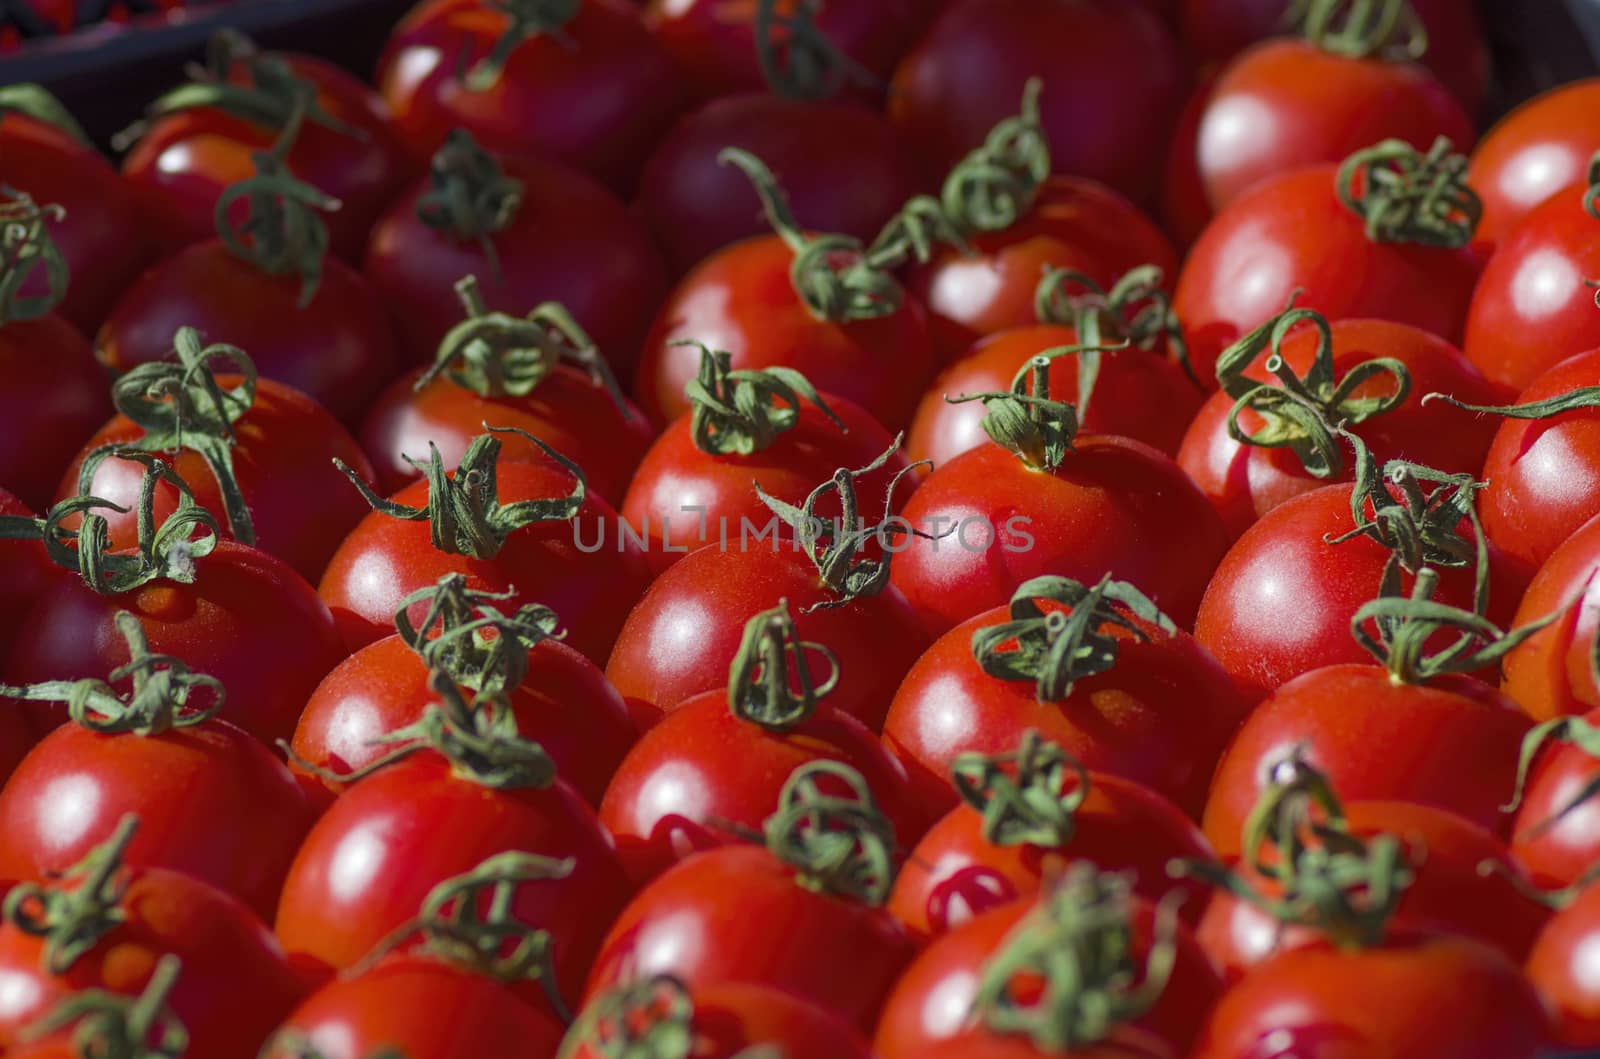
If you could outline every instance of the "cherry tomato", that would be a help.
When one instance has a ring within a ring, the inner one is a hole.
[[[680,75],[668,50],[649,33],[637,5],[619,0],[582,0],[571,20],[549,33],[531,33],[521,40],[510,15],[481,0],[423,0],[400,22],[389,39],[376,76],[379,90],[395,113],[397,129],[417,156],[431,155],[454,127],[465,127],[492,151],[549,156],[583,169],[621,193],[629,191],[660,129],[680,111],[686,99]],[[489,55],[501,40],[513,46],[497,70]]]
[[[1554,623],[1538,631],[1504,657],[1502,689],[1533,719],[1543,721],[1562,716],[1582,714],[1600,706],[1600,691],[1591,672],[1591,656],[1600,621],[1595,605],[1600,586],[1595,584],[1596,571],[1600,569],[1600,515],[1584,524],[1554,552],[1534,576],[1515,618],[1520,623],[1561,608],[1566,608]]]
[[[1596,804],[1588,789],[1600,773],[1595,756],[1583,746],[1563,741],[1543,754],[1522,791],[1512,831],[1511,853],[1540,886],[1561,888],[1579,884],[1595,862],[1600,839]],[[1581,719],[1590,725],[1600,721],[1600,714],[1592,710]]]
[[[1166,230],[1181,249],[1188,251],[1215,215],[1200,174],[1198,147],[1200,125],[1209,105],[1216,78],[1214,74],[1200,78],[1182,111],[1172,137],[1162,184],[1160,217]]]
[[[41,545],[37,542],[5,540],[0,542],[0,658],[4,655],[20,629],[24,618],[57,570],[49,561]],[[14,495],[0,488],[0,517],[13,516],[32,518],[34,513]],[[0,749],[0,761],[7,760],[7,751]],[[10,744],[11,739],[0,739],[0,748]],[[9,725],[20,732],[24,726]],[[0,726],[8,725],[6,721],[0,721]]]
[[[1591,970],[1596,934],[1596,917],[1600,904],[1600,888],[1591,885],[1578,894],[1575,900],[1552,917],[1539,937],[1523,971],[1556,1018],[1555,1038],[1563,1047],[1584,1048],[1600,1045],[1600,1002]]]
[[[961,0],[950,4],[896,70],[889,96],[889,114],[928,160],[947,167],[982,142],[990,127],[1012,111],[1028,77],[1046,77],[1041,106],[1056,172],[1091,177],[1141,201],[1154,193],[1164,146],[1176,121],[1187,87],[1187,67],[1169,28],[1141,5],[1090,0]]]
[[[30,505],[42,507],[49,502],[55,481],[82,441],[111,414],[108,376],[96,361],[93,349],[75,327],[59,316],[49,315],[37,319],[9,321],[0,328],[0,371],[7,381],[0,389],[0,420],[6,424],[7,443],[0,447],[0,485]]]
[[[1532,98],[1504,117],[1487,132],[1473,154],[1468,180],[1483,198],[1484,213],[1478,237],[1490,246],[1507,240],[1530,212],[1566,187],[1584,179],[1589,160],[1600,146],[1600,119],[1596,115],[1596,103],[1600,101],[1600,77],[1559,86]]]

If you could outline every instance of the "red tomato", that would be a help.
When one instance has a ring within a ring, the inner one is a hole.
[[[1535,1059],[1548,1041],[1548,1019],[1535,992],[1511,961],[1489,946],[1466,938],[1397,936],[1378,948],[1346,951],[1324,942],[1284,952],[1268,961],[1222,995],[1192,1055],[1194,1059],[1253,1059],[1308,1055],[1337,1059],[1387,1055],[1447,1055],[1455,1059]]]
[[[0,540],[0,659],[4,655],[20,629],[24,618],[56,572],[39,542],[19,540]],[[33,518],[33,512],[12,494],[0,487],[0,518],[10,517]],[[4,747],[12,740],[0,738],[0,762],[10,757]],[[0,719],[0,726],[7,726],[6,721]],[[21,727],[11,725],[19,731]]]
[[[1577,895],[1575,900],[1552,917],[1539,937],[1523,971],[1556,1017],[1555,1038],[1563,1047],[1590,1048],[1600,1044],[1600,999],[1591,970],[1597,932],[1597,912],[1600,908],[1600,888],[1591,885]]]
[[[123,296],[96,337],[97,355],[116,373],[170,356],[174,334],[182,327],[193,327],[211,341],[235,342],[246,347],[261,375],[300,390],[347,424],[354,422],[394,371],[393,335],[379,298],[357,271],[335,258],[328,257],[313,300],[301,307],[302,282],[299,275],[269,275],[229,250],[220,240],[193,244],[145,273]]]
[[[1295,746],[1350,801],[1408,801],[1448,810],[1495,832],[1504,831],[1505,819],[1499,808],[1515,785],[1520,740],[1532,725],[1512,702],[1472,677],[1446,675],[1423,685],[1400,683],[1382,666],[1339,664],[1315,670],[1283,685],[1245,719],[1216,769],[1204,816],[1205,833],[1221,856],[1237,854],[1243,822],[1267,781],[1267,770]],[[1299,608],[1315,607],[1315,603],[1301,598]]]
[[[42,507],[50,501],[53,485],[79,445],[112,413],[107,375],[97,362],[89,342],[67,321],[53,314],[36,319],[8,321],[0,329],[0,370],[7,382],[0,390],[0,420],[6,424],[7,445],[0,446],[0,485],[31,505]]]
[[[631,372],[657,306],[667,296],[667,271],[646,227],[611,192],[583,173],[555,161],[523,157],[500,158],[486,153],[463,134],[450,139],[434,157],[432,173],[394,201],[374,225],[362,271],[397,323],[400,350],[408,363],[432,364],[446,334],[463,320],[463,306],[453,284],[474,275],[486,307],[519,316],[546,302],[560,303],[592,338],[594,345],[624,377]]]
[[[1214,215],[1200,172],[1198,150],[1200,125],[1209,105],[1216,78],[1213,74],[1199,79],[1181,113],[1171,140],[1162,186],[1160,215],[1165,228],[1179,247],[1185,251],[1194,244]]]
[[[1595,605],[1600,599],[1600,584],[1596,584],[1596,572],[1600,570],[1600,515],[1584,524],[1550,556],[1532,580],[1515,617],[1520,624],[1563,607],[1562,616],[1511,651],[1503,661],[1502,690],[1535,720],[1543,721],[1562,716],[1584,714],[1600,705],[1600,696],[1591,667],[1593,645],[1600,630],[1600,614]]]
[[[716,98],[679,119],[657,146],[641,176],[637,209],[661,243],[673,272],[681,275],[714,251],[742,239],[765,233],[758,199],[743,175],[718,163],[716,155],[729,146],[741,148],[765,160],[784,181],[797,221],[808,230],[836,232],[869,241],[911,197],[928,184],[922,165],[886,119],[870,108],[846,102],[788,100],[762,91]],[[871,11],[874,3],[834,6],[830,11]]]
[[[395,114],[397,128],[416,155],[424,157],[435,151],[454,127],[465,127],[491,151],[552,157],[583,169],[621,193],[629,190],[655,137],[685,103],[681,77],[668,51],[650,34],[636,5],[618,0],[580,0],[574,18],[548,33],[521,33],[509,12],[481,0],[423,0],[394,29],[380,63],[376,84]],[[490,52],[508,45],[509,53],[496,65]]]
[[[1558,730],[1550,733],[1560,744],[1544,752],[1517,796],[1517,814],[1512,828],[1511,853],[1541,887],[1572,887],[1585,882],[1600,850],[1600,808],[1590,791],[1600,772],[1590,739],[1584,739],[1585,733]],[[1600,711],[1591,711],[1578,720],[1579,725],[1600,723]]]
[[[545,787],[493,789],[457,773],[443,757],[426,751],[413,758],[385,767],[357,783],[339,797],[307,834],[284,882],[276,920],[276,933],[290,953],[342,970],[356,964],[391,932],[412,919],[434,886],[475,867],[486,858],[512,849],[574,862],[566,877],[532,881],[518,888],[512,909],[516,920],[551,932],[557,985],[565,996],[574,997],[608,924],[627,899],[629,890],[610,840],[576,792],[561,779]],[[523,982],[516,991],[542,1010],[546,1002],[539,982]]]
[[[1450,473],[1477,473],[1497,428],[1492,420],[1463,413],[1441,402],[1423,403],[1425,395],[1439,391],[1468,403],[1485,404],[1499,400],[1504,392],[1487,381],[1451,344],[1414,326],[1382,320],[1345,320],[1332,323],[1325,341],[1317,327],[1300,327],[1261,354],[1277,353],[1293,374],[1306,379],[1322,356],[1332,371],[1322,375],[1321,387],[1328,393],[1361,365],[1382,358],[1398,362],[1409,378],[1409,393],[1399,405],[1350,426],[1380,462],[1403,459]],[[1177,461],[1218,509],[1231,535],[1236,538],[1265,513],[1286,500],[1338,479],[1313,477],[1293,449],[1241,445],[1230,436],[1228,427],[1237,396],[1219,390],[1211,395],[1190,424]],[[1397,375],[1386,369],[1349,393],[1356,402],[1386,397],[1398,392]],[[1238,414],[1237,427],[1253,436],[1269,424],[1267,419],[1250,407]],[[1254,382],[1276,383],[1262,356],[1241,374]],[[1337,441],[1344,458],[1343,479],[1352,478],[1354,469],[1348,445]],[[1348,414],[1342,405],[1330,422]]]
[[[1565,359],[1600,346],[1600,315],[1589,280],[1600,274],[1600,220],[1584,208],[1588,183],[1577,183],[1560,190],[1526,214],[1516,226],[1506,231],[1477,284],[1466,320],[1464,351],[1488,378],[1510,387],[1523,388]]]
[[[1339,201],[1335,166],[1315,166],[1269,179],[1232,201],[1199,236],[1178,279],[1173,305],[1186,330],[1194,369],[1202,380],[1210,380],[1218,353],[1279,312],[1297,290],[1299,307],[1318,311],[1331,320],[1364,316],[1409,324],[1453,342],[1459,340],[1481,264],[1472,249],[1375,241],[1368,236],[1362,217]]]
[[[238,88],[247,89],[266,111],[287,115],[293,104],[292,93],[276,88],[282,72],[268,70],[281,62],[289,75],[309,84],[316,92],[316,107],[341,128],[332,128],[312,114],[301,127],[285,161],[295,176],[342,203],[327,219],[334,251],[346,260],[357,260],[373,223],[412,167],[393,131],[384,104],[359,78],[327,61],[310,55],[258,53],[249,42],[238,36],[213,42],[213,75]],[[266,125],[229,112],[227,105],[208,103],[160,115],[165,103],[157,101],[154,118],[122,162],[122,175],[137,195],[147,239],[168,255],[213,236],[215,205],[227,187],[254,174],[253,155],[274,145],[283,124]],[[260,320],[272,319],[270,311],[262,311]],[[327,339],[314,348],[327,349]]]
[[[1187,86],[1186,65],[1170,29],[1141,5],[1094,0],[959,0],[950,4],[897,69],[889,94],[889,115],[929,160],[946,167],[980,144],[991,127],[1013,109],[1028,77],[1046,77],[1041,107],[1056,172],[1091,177],[1141,201],[1153,195],[1164,146],[1176,120]]]
[[[1478,237],[1491,246],[1509,238],[1529,213],[1565,187],[1584,180],[1591,157],[1600,146],[1600,118],[1595,107],[1600,101],[1600,78],[1589,78],[1553,88],[1525,102],[1490,128],[1473,154],[1468,180],[1483,198],[1484,212]]]

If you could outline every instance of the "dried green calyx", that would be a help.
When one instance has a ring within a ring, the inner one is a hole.
[[[1149,353],[1161,346],[1197,386],[1181,324],[1163,287],[1164,275],[1158,266],[1148,265],[1129,270],[1107,290],[1084,273],[1049,266],[1035,291],[1035,315],[1041,323],[1073,328],[1079,343],[1086,347],[1079,354],[1077,409],[1081,415],[1087,412],[1100,365],[1103,343],[1124,343]]]
[[[766,844],[773,855],[796,870],[798,883],[815,891],[848,897],[876,907],[886,901],[893,882],[892,852],[895,846],[894,827],[879,809],[862,774],[838,761],[818,760],[799,767],[790,775],[781,792],[777,809],[762,826]],[[842,786],[848,793],[835,793]]]
[[[123,870],[124,856],[138,826],[138,817],[132,814],[123,815],[111,837],[91,850],[82,860],[47,882],[20,882],[7,893],[3,908],[4,921],[25,934],[42,939],[42,967],[50,975],[63,975],[127,919],[122,900],[127,888],[127,873]]]
[[[54,311],[65,296],[70,278],[69,264],[47,230],[49,222],[61,220],[66,214],[59,205],[38,205],[26,192],[4,189],[0,191],[0,324],[38,319]],[[22,291],[32,277],[42,268],[45,292],[25,297]]]
[[[429,190],[419,198],[416,209],[418,218],[430,228],[446,233],[459,242],[476,241],[491,265],[492,273],[499,275],[498,258],[493,238],[513,223],[523,203],[525,187],[521,181],[508,175],[494,155],[482,148],[466,128],[456,128],[449,133],[430,161]]]
[[[493,88],[500,78],[510,57],[522,44],[536,36],[549,36],[568,45],[572,42],[562,30],[578,13],[583,5],[581,0],[485,0],[483,7],[507,18],[506,27],[486,55],[467,71],[461,81],[469,91],[483,92]]]
[[[729,705],[736,717],[775,731],[785,731],[802,723],[814,714],[818,702],[836,686],[839,674],[836,655],[823,644],[800,640],[786,598],[773,608],[757,614],[746,623],[741,642],[730,668],[728,683]],[[820,655],[830,667],[827,677],[818,684],[813,678],[807,654]]]
[[[396,629],[403,642],[417,654],[429,670],[442,670],[455,684],[481,696],[511,693],[522,685],[528,673],[530,652],[545,640],[564,637],[555,611],[541,604],[525,604],[508,616],[495,605],[514,598],[515,592],[493,593],[468,588],[464,574],[448,573],[435,584],[415,591],[400,601],[395,616]],[[413,623],[409,612],[420,604],[427,604],[421,620]]]
[[[576,1019],[555,1059],[571,1059],[582,1052],[610,1059],[691,1059],[695,1041],[692,1022],[695,1008],[687,986],[675,976],[660,974],[616,988],[597,997]]]
[[[1466,182],[1468,158],[1454,152],[1449,139],[1440,136],[1425,154],[1401,140],[1387,140],[1353,154],[1342,163],[1335,181],[1340,202],[1364,220],[1368,237],[1379,243],[1401,243],[1453,249],[1466,246],[1472,240],[1483,211],[1481,199]]]
[[[1286,18],[1305,38],[1331,54],[1360,59],[1377,57],[1398,61],[1416,61],[1426,54],[1428,43],[1427,29],[1409,0],[1292,0]]]
[[[748,455],[770,448],[782,434],[798,425],[803,401],[810,401],[844,432],[848,430],[804,375],[790,367],[774,366],[763,369],[731,370],[731,353],[711,350],[701,343],[687,340],[673,344],[699,346],[701,357],[697,377],[686,384],[685,392],[691,407],[691,433],[697,449],[713,455]]]
[[[1090,795],[1091,783],[1088,771],[1061,747],[1043,738],[1036,730],[1026,731],[1017,750],[999,754],[961,753],[952,762],[952,778],[958,794],[965,803],[983,816],[982,835],[987,842],[1000,846],[1028,845],[1057,850],[1070,844],[1076,832],[1076,814]]]
[[[145,989],[136,998],[97,988],[85,989],[60,1002],[42,1018],[26,1027],[18,1038],[26,1045],[74,1025],[71,1044],[81,1059],[182,1059],[190,1043],[186,1027],[167,1004],[181,971],[181,960],[170,952],[160,958]]]
[[[833,44],[816,23],[823,4],[818,0],[754,0],[753,30],[758,61],[764,79],[774,94],[787,99],[815,101],[833,96],[849,82],[872,84],[878,80],[869,70]]]

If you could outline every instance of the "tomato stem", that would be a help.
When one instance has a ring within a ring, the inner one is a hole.
[[[461,82],[472,92],[487,92],[497,84],[511,56],[522,44],[536,36],[550,36],[568,46],[575,46],[563,29],[582,9],[583,0],[485,0],[484,7],[503,15],[507,20],[506,29],[494,43],[489,52],[466,72]]]
[[[0,192],[0,324],[37,319],[52,313],[65,296],[70,278],[69,264],[49,233],[47,223],[65,218],[65,209],[55,204],[39,205],[25,192],[8,189]],[[42,294],[24,296],[21,291],[42,267],[45,290]]]
[[[788,13],[780,13],[779,6],[785,0],[756,0],[752,26],[758,62],[765,82],[773,93],[785,99],[813,101],[833,97],[848,81],[881,87],[881,82],[872,72],[836,46],[815,23],[821,4],[816,0],[793,0],[785,4]]]
[[[189,1032],[167,1004],[181,970],[181,958],[171,953],[161,956],[142,992],[136,998],[98,988],[83,990],[61,1001],[39,1020],[29,1025],[18,1037],[22,1044],[40,1040],[77,1022],[71,1041],[77,1054],[98,1059],[180,1059],[189,1047]]]
[[[595,999],[574,1022],[555,1059],[569,1059],[584,1052],[612,1059],[689,1059],[695,1048],[692,1025],[695,1008],[687,986],[679,979],[669,974],[658,974],[608,991]]]
[[[400,601],[395,616],[396,629],[403,642],[419,656],[429,670],[443,670],[457,684],[481,696],[511,693],[521,686],[528,675],[529,653],[545,640],[563,637],[555,610],[541,604],[525,604],[508,617],[493,604],[513,599],[516,592],[494,593],[467,588],[466,576],[456,572],[443,575],[436,584],[417,590]],[[421,622],[412,623],[410,609],[424,603],[428,606]]]
[[[1043,738],[1036,729],[1025,732],[1017,750],[993,755],[970,752],[958,755],[951,764],[953,784],[963,801],[983,816],[982,833],[985,841],[998,846],[1030,845],[1048,849],[1063,849],[1076,834],[1076,814],[1088,798],[1092,786],[1088,770],[1060,746]],[[1068,783],[1068,772],[1075,778]]]
[[[1409,0],[1293,0],[1286,16],[1290,24],[1299,27],[1304,38],[1330,54],[1357,59],[1377,57],[1398,61],[1415,61],[1427,54],[1428,36],[1426,27]]]
[[[93,848],[84,858],[48,882],[19,881],[6,895],[3,908],[4,921],[28,936],[42,938],[45,967],[50,974],[63,975],[127,918],[121,903],[128,882],[122,869],[126,851],[140,824],[137,815],[123,814],[109,839]]]
[[[805,376],[797,370],[781,366],[758,369],[731,370],[731,353],[714,350],[695,340],[679,340],[672,345],[696,345],[701,354],[697,377],[686,384],[685,393],[691,407],[691,433],[696,449],[709,454],[747,456],[771,447],[781,435],[798,425],[803,399],[815,405],[843,432],[849,431]]]
[[[1034,294],[1035,315],[1041,323],[1074,328],[1078,342],[1089,348],[1122,341],[1151,353],[1163,341],[1168,357],[1180,366],[1197,388],[1202,387],[1193,370],[1181,324],[1162,285],[1165,279],[1159,266],[1145,265],[1128,271],[1107,291],[1087,274],[1049,265]],[[1085,349],[1080,355],[1078,410],[1081,416],[1086,413],[1098,374],[1101,350]]]
[[[773,731],[785,731],[803,723],[814,714],[817,703],[836,686],[839,675],[837,656],[823,644],[799,640],[786,598],[775,607],[754,616],[745,625],[741,642],[730,668],[727,697],[734,716]],[[819,684],[813,680],[806,653],[820,654],[829,666],[828,676]]]
[[[876,907],[886,901],[893,882],[892,852],[895,846],[894,827],[878,808],[866,780],[858,771],[840,761],[818,760],[795,768],[780,792],[778,809],[762,825],[766,844],[774,856],[797,870],[799,884],[820,892],[849,897]],[[849,795],[824,793],[824,782],[830,791],[845,787]]]
[[[1341,165],[1336,177],[1336,192],[1342,204],[1365,222],[1367,237],[1375,242],[1406,244],[1452,249],[1462,248],[1472,241],[1483,212],[1482,200],[1466,182],[1468,158],[1452,151],[1452,143],[1441,135],[1425,155],[1405,141],[1390,139],[1351,154]]]

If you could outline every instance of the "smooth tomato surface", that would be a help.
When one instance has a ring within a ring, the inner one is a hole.
[[[112,413],[109,376],[99,364],[89,343],[74,326],[55,314],[35,320],[7,322],[0,330],[0,371],[7,382],[0,389],[0,421],[5,424],[5,444],[0,446],[0,487],[41,511],[51,502],[53,485],[79,445]]]
[[[1486,133],[1473,154],[1467,180],[1483,200],[1483,216],[1477,236],[1490,246],[1508,238],[1530,212],[1557,192],[1585,178],[1589,160],[1600,145],[1600,122],[1595,105],[1600,102],[1600,78],[1589,78],[1553,88],[1521,104]]]

